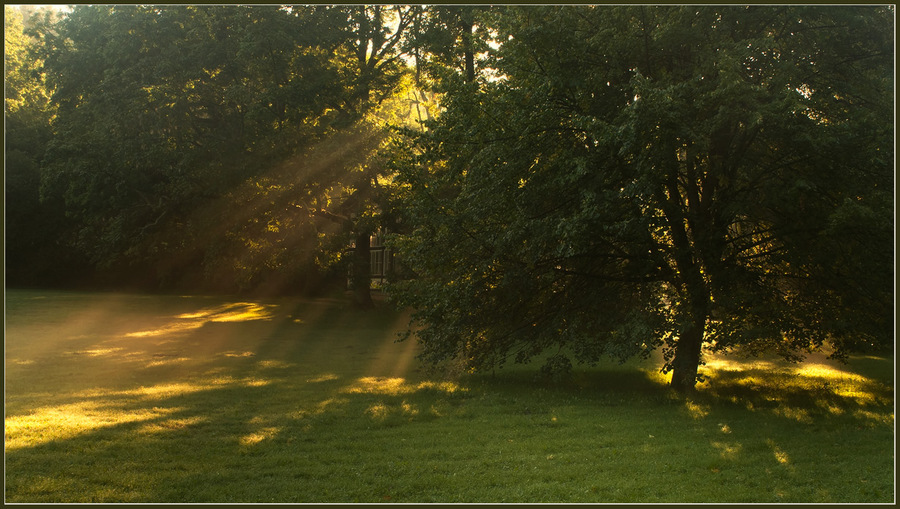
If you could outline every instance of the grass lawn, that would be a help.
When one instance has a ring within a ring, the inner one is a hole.
[[[761,359],[747,365],[714,358],[706,369],[712,380],[691,397],[674,396],[664,385],[656,364],[638,362],[577,370],[570,381],[554,384],[537,381],[537,367],[513,367],[488,375],[443,379],[418,365],[416,343],[395,341],[407,318],[387,310],[365,313],[346,309],[341,300],[226,301],[220,298],[15,291],[6,294],[5,389],[5,502],[440,502],[754,502],[758,503],[894,502],[894,359],[857,356],[845,367],[819,359],[797,366]]]

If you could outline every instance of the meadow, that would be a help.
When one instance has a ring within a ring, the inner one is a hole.
[[[417,362],[415,342],[396,342],[408,316],[383,306],[373,312],[354,311],[343,298],[246,300],[211,297],[7,290],[5,333],[5,502],[45,502],[244,502],[489,503],[493,502],[678,503],[889,503],[895,501],[894,362],[890,356],[856,356],[846,366],[818,357],[796,366],[772,359],[713,358],[704,369],[709,378],[693,396],[681,396],[669,391],[654,359],[576,369],[564,382],[540,379],[538,366],[514,366],[492,373],[474,375],[431,370]]]

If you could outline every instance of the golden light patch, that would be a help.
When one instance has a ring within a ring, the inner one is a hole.
[[[255,356],[255,353],[250,351],[245,351],[241,352],[235,351],[228,351],[221,354],[226,357],[246,357]]]
[[[772,449],[774,458],[779,464],[786,465],[790,464],[790,458],[788,454],[780,448],[770,439],[766,442]]]
[[[848,381],[865,383],[870,381],[869,379],[860,375],[846,371],[841,370],[834,367],[823,364],[806,364],[796,367],[792,371],[796,374],[806,377],[813,377],[834,380]]]
[[[306,382],[311,383],[317,383],[329,381],[336,380],[340,377],[337,374],[329,373],[314,377],[306,380]]]
[[[392,395],[411,392],[410,386],[406,383],[404,378],[365,377],[358,380],[356,384],[347,389],[346,392],[353,393],[387,394]]]
[[[882,413],[865,410],[857,410],[852,414],[858,418],[863,418],[879,424],[893,424],[895,420],[895,417],[893,413]]]
[[[122,350],[124,348],[119,347],[115,348],[98,348],[94,349],[82,350],[71,352],[71,354],[76,355],[86,355],[91,357],[95,357],[107,355],[115,353]]]
[[[180,430],[205,421],[206,419],[199,416],[176,419],[170,419],[158,422],[148,423],[139,428],[137,432],[144,434],[156,434]]]
[[[240,445],[247,446],[255,445],[261,442],[272,438],[277,435],[280,430],[278,427],[266,427],[244,436],[240,440]]]
[[[833,391],[835,394],[842,397],[854,399],[858,403],[864,405],[878,403],[880,398],[875,394],[866,390],[862,390],[857,387],[851,387],[839,387]]]
[[[799,408],[795,408],[783,406],[775,410],[774,413],[799,422],[808,424],[814,422],[807,409]]]
[[[126,394],[131,393],[135,395],[143,395],[156,397],[163,396],[173,396],[193,393],[213,388],[214,385],[183,383],[171,383],[169,384],[160,384],[148,387],[144,387],[131,391],[124,391]]]
[[[693,419],[699,419],[709,416],[709,405],[702,405],[691,401],[686,401],[685,406]]]
[[[366,409],[365,413],[376,419],[383,419],[387,416],[389,412],[388,408],[384,403],[378,403],[373,405]]]
[[[724,358],[711,358],[704,361],[706,369],[721,371],[736,371],[759,370],[769,371],[774,370],[778,371],[779,367],[774,362],[762,360],[755,360],[751,361],[746,359],[740,359],[732,360]]]
[[[124,337],[138,338],[153,337],[179,333],[197,329],[210,322],[237,322],[261,320],[271,320],[277,305],[267,305],[245,302],[238,302],[203,309],[193,313],[184,313],[175,316],[176,321],[161,327],[128,333]]]
[[[153,337],[179,333],[195,329],[202,327],[203,322],[188,322],[186,323],[173,323],[160,328],[134,332],[125,334],[125,337],[134,338],[140,338]]]
[[[419,412],[418,408],[414,405],[408,403],[405,401],[401,404],[401,408],[404,414],[413,416],[418,414]]]
[[[156,398],[160,396],[174,396],[188,394],[205,390],[209,390],[225,383],[230,383],[234,380],[228,380],[224,382],[215,379],[207,383],[179,383],[159,384],[151,386],[143,386],[133,389],[124,390],[90,389],[77,392],[72,394],[73,397],[84,398],[140,397],[149,397]]]
[[[288,363],[283,361],[275,360],[264,360],[256,363],[257,367],[264,369],[287,368],[294,367],[296,364]]]
[[[742,449],[742,445],[738,443],[731,444],[724,442],[712,442],[712,446],[718,450],[721,458],[726,459],[733,459],[738,456]]]
[[[829,402],[825,401],[818,401],[817,404],[821,407],[825,409],[830,413],[836,415],[842,415],[846,412],[844,409]]]
[[[186,362],[192,359],[185,357],[177,357],[175,358],[157,359],[149,362],[144,366],[149,368],[153,367],[157,367],[172,364],[176,364]]]
[[[199,320],[203,320],[215,322],[228,322],[270,319],[276,306],[272,305],[265,305],[248,302],[237,302],[214,307],[206,308],[194,313],[186,313],[176,316],[180,319]]]
[[[356,383],[346,389],[345,392],[352,393],[378,394],[393,395],[407,394],[424,389],[433,389],[451,393],[462,390],[459,385],[452,382],[435,382],[427,381],[416,384],[406,382],[405,378],[367,377],[359,379]]]
[[[53,441],[67,439],[102,428],[133,422],[151,420],[175,411],[175,409],[163,409],[159,408],[149,409],[127,410],[102,405],[94,400],[40,408],[26,415],[8,417],[5,421],[5,446],[7,451],[28,447],[32,447]]]
[[[324,413],[329,410],[333,407],[345,404],[349,401],[345,398],[329,398],[317,404],[315,409],[313,413],[318,414]]]

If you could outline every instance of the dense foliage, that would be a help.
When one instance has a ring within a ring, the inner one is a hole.
[[[406,72],[399,59],[400,30],[389,27],[396,20],[403,29],[411,9],[379,7],[175,6],[78,6],[57,23],[45,26],[32,50],[55,112],[52,123],[45,121],[46,142],[35,148],[43,162],[37,186],[30,182],[29,193],[41,192],[45,204],[58,203],[64,212],[54,218],[67,224],[50,237],[61,247],[84,257],[97,272],[118,284],[138,283],[146,287],[202,286],[229,291],[274,286],[287,291],[316,287],[323,277],[339,276],[344,269],[335,263],[348,245],[347,225],[334,225],[318,212],[334,206],[361,214],[373,196],[357,197],[350,206],[343,202],[368,180],[377,178],[377,171],[367,171],[368,158],[386,135],[382,122],[371,118],[372,111],[396,92]],[[35,231],[39,221],[27,218],[16,223]],[[9,137],[24,136],[23,129],[12,126]],[[55,216],[46,207],[42,216]]]
[[[387,228],[409,277],[392,288],[399,304],[412,306],[426,360],[455,360],[474,370],[547,355],[548,369],[565,372],[573,361],[592,363],[607,355],[623,359],[662,348],[676,388],[693,388],[704,350],[776,351],[792,359],[805,349],[828,346],[838,358],[850,351],[889,345],[893,330],[893,8],[885,6],[652,7],[648,6],[197,6],[77,6],[69,13],[6,8],[6,162],[7,276],[13,284],[58,284],[75,276],[143,287],[265,292],[310,291],[349,279],[358,305],[370,307],[369,237]]]
[[[663,346],[675,388],[694,387],[703,348],[758,350],[773,349],[787,357],[830,341],[838,356],[866,344],[891,344],[893,163],[892,9],[871,7],[598,7],[594,8],[530,7],[501,9],[491,17],[495,48],[483,60],[484,72],[476,87],[467,83],[449,84],[444,113],[419,140],[401,175],[409,188],[406,214],[416,229],[398,243],[418,277],[397,287],[399,300],[416,308],[426,358],[435,362],[456,358],[471,368],[488,368],[550,352],[548,368],[567,369],[571,358],[591,364],[607,354],[622,359]]]

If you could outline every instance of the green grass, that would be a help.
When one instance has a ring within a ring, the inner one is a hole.
[[[6,298],[6,502],[771,502],[892,502],[894,498],[893,359],[860,357],[843,367],[820,360],[799,367],[771,361],[742,366],[715,358],[706,369],[712,380],[691,397],[677,396],[665,388],[654,364],[638,362],[579,370],[565,383],[539,381],[537,367],[517,366],[489,375],[442,379],[416,363],[416,344],[394,342],[406,317],[384,310],[368,314],[345,308],[341,300],[240,302],[215,298],[9,291]]]

